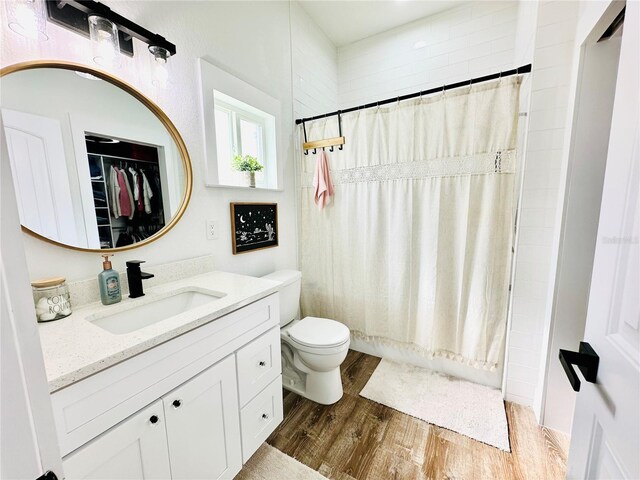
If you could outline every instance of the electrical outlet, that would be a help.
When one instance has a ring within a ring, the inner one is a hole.
[[[206,235],[208,240],[214,240],[218,239],[218,222],[214,220],[207,220],[206,225]]]

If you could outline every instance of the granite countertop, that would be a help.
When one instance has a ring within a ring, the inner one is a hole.
[[[75,309],[71,315],[61,320],[38,324],[49,388],[52,393],[127,359],[278,291],[279,283],[270,280],[222,272],[211,272],[150,288],[143,297],[132,299],[123,296],[122,302],[110,306],[94,303]],[[89,320],[123,312],[137,306],[147,304],[184,290],[193,290],[220,296],[212,302],[128,333],[114,334],[94,324]]]

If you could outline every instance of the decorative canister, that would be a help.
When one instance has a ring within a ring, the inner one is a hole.
[[[38,280],[31,283],[32,287],[37,319],[38,322],[45,322],[60,319],[69,316],[72,312],[69,291],[64,277],[57,277],[46,279]]]

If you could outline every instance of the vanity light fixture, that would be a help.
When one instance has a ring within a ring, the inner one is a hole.
[[[90,15],[88,18],[90,37],[92,44],[92,51],[93,61],[97,64],[108,69],[117,68],[120,64],[120,51],[118,34],[118,30],[115,24],[108,19],[95,15]]]
[[[168,83],[169,73],[167,65],[167,61],[170,55],[168,50],[162,47],[154,45],[149,46],[149,50],[152,55],[151,65],[152,73],[152,84],[157,87],[165,89]]]
[[[175,55],[177,47],[160,35],[154,33],[135,23],[112,10],[107,6],[99,2],[91,0],[46,0],[46,7],[48,20],[72,31],[93,39],[90,28],[90,18],[96,16],[110,22],[114,25],[118,42],[114,51],[129,56],[134,56],[134,38],[151,46],[161,47],[168,52],[167,57]],[[101,44],[101,48],[106,44]],[[28,0],[19,0],[23,2]]]
[[[13,1],[5,1],[8,25],[11,30],[29,39],[34,40],[44,41],[48,39],[46,31],[46,15],[43,0],[15,0]]]

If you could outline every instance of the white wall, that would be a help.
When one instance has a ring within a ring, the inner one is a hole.
[[[542,339],[546,314],[548,290],[552,265],[551,257],[557,207],[569,95],[569,85],[574,47],[575,26],[579,3],[559,1],[540,3],[538,12],[531,84],[531,98],[529,110],[529,125],[519,226],[515,280],[513,288],[513,306],[507,368],[506,399],[524,404],[532,405],[538,381],[538,372]]]
[[[312,19],[308,15],[296,0],[291,2],[292,27],[293,86],[294,104],[294,115],[295,119],[308,117],[337,110],[338,82],[337,49]]]
[[[338,48],[339,108],[345,108],[464,80],[520,66],[515,60],[522,60],[521,49],[526,48],[526,41],[517,42],[516,29],[520,20],[521,28],[518,33],[528,39],[524,21],[519,15],[519,2],[470,2],[437,15],[431,16],[348,45]],[[416,42],[425,42],[422,48],[415,49]]]
[[[149,261],[149,271],[153,272],[152,265],[213,253],[216,257],[216,269],[251,274],[263,274],[275,269],[296,267],[295,195],[292,162],[292,115],[291,58],[288,2],[201,2],[179,1],[154,2],[138,1],[124,2],[106,1],[112,9],[149,29],[162,35],[177,45],[177,55],[169,60],[171,83],[166,91],[151,86],[149,74],[149,55],[144,45],[136,41],[136,54],[134,58],[123,57],[121,69],[112,73],[138,88],[160,106],[171,119],[183,137],[190,154],[194,173],[193,195],[185,215],[173,230],[154,243],[131,252],[118,253],[113,259],[115,268],[122,269],[125,261],[134,257]],[[196,64],[197,57],[203,57],[281,101],[283,108],[283,127],[287,136],[287,148],[278,155],[284,164],[284,192],[272,192],[206,188],[204,184],[204,155]],[[237,256],[232,256],[229,219],[229,201],[276,201],[279,205],[280,247]],[[50,23],[47,24],[49,40],[41,43],[32,43],[10,31],[3,21],[0,54],[2,66],[33,59],[58,59],[90,64],[90,42],[83,37]],[[99,254],[76,252],[47,244],[25,235],[25,245],[31,278],[61,274],[71,280],[95,276],[101,269]],[[206,240],[205,223],[207,219],[219,220],[220,232],[218,240]]]

